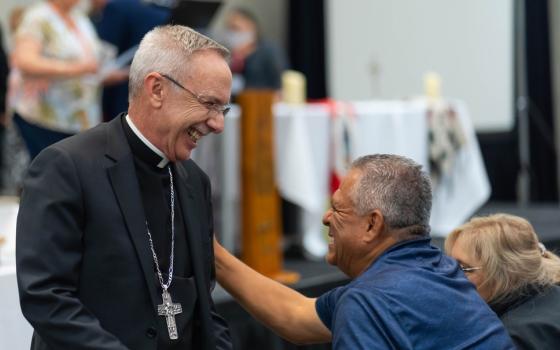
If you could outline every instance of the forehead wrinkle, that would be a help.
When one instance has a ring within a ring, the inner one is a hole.
[[[210,95],[200,94],[199,97],[203,102],[208,102],[223,105],[229,104],[230,100],[229,99],[226,101],[225,102],[223,101],[219,98],[215,96]]]

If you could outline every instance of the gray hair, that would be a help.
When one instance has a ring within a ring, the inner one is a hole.
[[[376,209],[380,210],[384,217],[385,223],[391,228],[402,228],[415,226],[420,234],[429,234],[429,223],[432,201],[432,193],[430,177],[426,172],[421,170],[421,166],[410,159],[398,155],[380,154],[362,156],[352,163],[352,169],[358,169],[361,173],[361,177],[354,187],[352,197],[354,208],[358,215],[364,215]]]
[[[179,76],[183,74],[188,66],[187,61],[193,53],[203,50],[214,50],[227,60],[230,55],[229,50],[215,41],[203,35],[188,27],[179,25],[165,25],[153,29],[144,36],[134,57],[130,68],[129,79],[129,102],[140,93],[145,76],[152,72],[159,72],[175,76]]]

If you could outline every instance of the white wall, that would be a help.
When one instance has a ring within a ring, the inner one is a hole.
[[[345,99],[398,98],[423,94],[423,76],[426,71],[437,71],[442,77],[442,94],[447,97],[460,98],[466,101],[475,126],[478,130],[503,130],[511,128],[513,124],[513,0],[424,0],[420,1],[408,0],[327,0],[327,41],[329,84],[331,95],[335,98]]]

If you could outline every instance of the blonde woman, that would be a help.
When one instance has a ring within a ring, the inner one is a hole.
[[[504,214],[498,214],[485,217],[477,217],[453,231],[445,241],[445,251],[457,260],[461,268],[472,283],[476,286],[479,293],[499,316],[519,349],[560,349],[560,259],[541,244],[532,226],[527,220],[520,217]]]

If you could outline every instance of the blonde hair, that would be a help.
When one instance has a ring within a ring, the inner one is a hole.
[[[189,66],[188,61],[191,55],[198,51],[207,50],[214,50],[226,60],[228,60],[230,55],[229,50],[220,44],[188,27],[179,25],[165,25],[153,29],[144,36],[134,57],[130,68],[129,77],[129,102],[138,95],[142,88],[145,76],[152,72],[156,72],[178,76],[186,70]]]
[[[487,302],[492,305],[510,301],[530,286],[535,286],[542,289],[560,283],[560,258],[551,252],[540,248],[538,238],[531,224],[523,218],[506,214],[496,214],[485,217],[476,217],[453,231],[445,241],[445,250],[449,255],[458,238],[461,237],[467,254],[478,260],[485,274],[485,279],[479,287],[487,286],[490,293]]]

